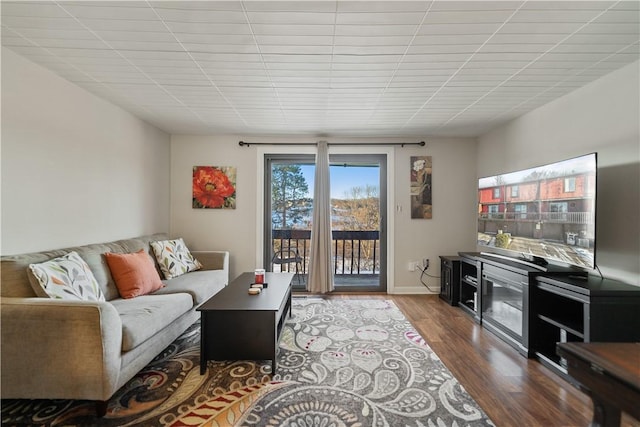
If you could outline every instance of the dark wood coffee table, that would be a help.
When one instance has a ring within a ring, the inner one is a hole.
[[[201,339],[200,374],[205,374],[208,360],[272,360],[272,374],[276,373],[276,367],[278,343],[287,315],[291,315],[291,298],[293,273],[266,273],[265,280],[269,286],[257,295],[248,295],[248,289],[254,280],[254,272],[242,274],[222,290],[201,305],[197,309],[201,314]]]
[[[640,343],[599,343],[568,342],[557,344],[557,354],[567,359],[567,370],[569,375],[579,382],[580,388],[590,396],[593,402],[594,410],[591,427],[620,427],[622,410],[640,421]]]

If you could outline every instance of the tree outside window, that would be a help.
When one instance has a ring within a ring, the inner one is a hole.
[[[311,216],[312,200],[308,194],[308,185],[303,175],[299,165],[287,164],[273,165],[272,172],[271,185],[272,197],[272,229],[309,229],[308,222]]]

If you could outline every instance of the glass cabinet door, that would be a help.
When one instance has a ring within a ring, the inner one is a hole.
[[[496,277],[485,272],[482,279],[483,292],[482,301],[482,319],[500,327],[503,330],[516,338],[521,338],[523,330],[523,288],[525,285],[521,282],[513,281],[503,277]]]

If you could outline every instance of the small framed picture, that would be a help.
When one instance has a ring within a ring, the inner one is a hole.
[[[236,167],[222,166],[193,166],[192,196],[192,207],[195,209],[236,209]]]

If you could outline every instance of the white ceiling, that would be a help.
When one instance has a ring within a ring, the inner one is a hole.
[[[476,136],[640,58],[640,1],[76,1],[13,2],[1,1],[3,45],[172,134],[206,134],[360,136]]]

